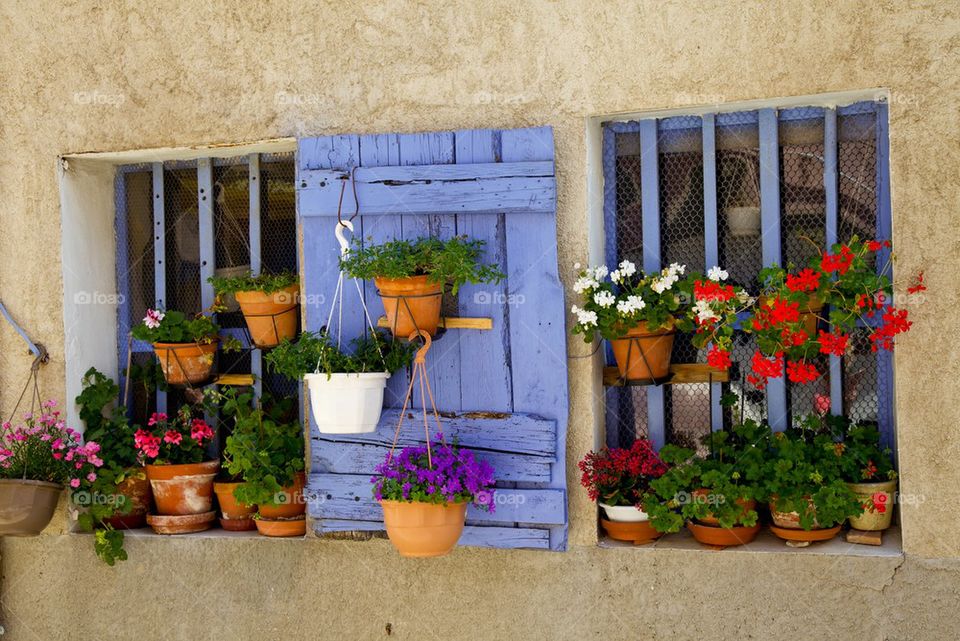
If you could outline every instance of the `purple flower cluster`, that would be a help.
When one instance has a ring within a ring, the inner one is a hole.
[[[375,468],[377,475],[370,479],[374,485],[373,494],[377,500],[415,501],[438,504],[464,502],[472,502],[479,508],[490,512],[494,511],[493,485],[495,481],[493,467],[485,461],[478,461],[470,450],[462,449],[455,443],[451,446],[443,443],[441,434],[437,434],[431,442],[432,467],[429,463],[426,445],[406,447],[393,457],[389,456]]]

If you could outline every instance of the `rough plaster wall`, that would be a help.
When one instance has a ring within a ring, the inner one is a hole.
[[[960,11],[954,2],[901,3],[846,0],[842,2],[530,2],[488,1],[480,3],[232,3],[4,2],[1,8],[0,142],[0,295],[34,336],[52,346],[53,360],[43,371],[44,392],[62,398],[65,392],[56,154],[251,140],[292,135],[554,125],[556,135],[561,273],[569,287],[573,263],[587,257],[584,118],[589,115],[878,87],[890,88],[894,227],[902,275],[924,268],[931,290],[896,358],[902,491],[929,499],[903,513],[906,586],[894,592],[914,604],[931,639],[954,611],[926,610],[928,595],[956,595],[956,574],[919,557],[960,557],[960,532],[953,526],[960,490],[956,468],[960,347],[943,337],[957,299],[960,120],[957,114]],[[438,625],[480,630],[556,632],[618,629],[625,618],[634,637],[638,626],[672,627],[691,635],[691,618],[663,617],[668,602],[641,597],[647,583],[679,595],[685,604],[712,605],[703,617],[731,633],[740,625],[760,636],[756,613],[790,612],[776,623],[798,635],[805,610],[797,599],[808,592],[836,626],[867,625],[863,638],[880,638],[880,627],[906,623],[909,611],[875,608],[876,618],[845,604],[879,596],[858,588],[892,574],[885,561],[836,561],[815,567],[790,557],[661,554],[636,558],[594,549],[594,509],[570,478],[571,552],[565,555],[463,551],[435,564],[404,564],[381,547],[353,548],[347,544],[225,543],[192,540],[136,543],[127,568],[96,568],[84,543],[57,536],[3,543],[5,621],[14,638],[32,638],[27,629],[78,620],[119,621],[121,617],[76,603],[78,585],[146,627],[177,611],[174,621],[198,622],[205,602],[252,625],[269,606],[290,614],[273,620],[278,630],[305,633],[321,622],[344,638],[365,637],[370,612],[395,612],[413,621],[410,607],[385,606],[403,589],[426,591],[449,608]],[[588,360],[572,360],[568,468],[592,444],[596,389]],[[14,333],[0,325],[0,409],[9,412],[30,363]],[[142,592],[155,574],[204,589],[203,600],[171,588]],[[382,565],[402,572],[386,584],[370,573]],[[556,611],[585,613],[581,622],[564,627]],[[76,607],[47,608],[52,595],[69,595]],[[789,578],[771,590],[768,573]],[[583,343],[571,338],[570,353],[583,353]],[[893,627],[892,639],[916,630]],[[340,602],[338,589],[353,596]]]

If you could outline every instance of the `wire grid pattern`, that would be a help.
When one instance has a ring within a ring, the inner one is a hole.
[[[719,262],[730,274],[730,280],[756,294],[759,288],[757,274],[763,265],[760,207],[759,127],[756,112],[718,114],[716,124],[716,159]],[[790,119],[779,122],[779,160],[782,263],[805,266],[825,244],[824,129],[822,108],[791,109]],[[704,217],[702,139],[699,116],[663,119],[658,122],[658,167],[661,263],[679,262],[696,271],[711,267],[704,263]],[[855,234],[868,239],[875,234],[877,214],[875,113],[838,117],[839,216],[837,238],[844,242]],[[616,261],[627,259],[642,265],[643,256],[640,141],[636,128],[617,123],[612,139],[615,153],[604,152],[604,165],[612,163],[615,186],[615,225]],[[856,331],[850,353],[843,359],[843,388],[845,413],[855,420],[876,422],[879,398],[877,356],[870,351],[867,329]],[[706,384],[665,385],[665,417],[668,441],[694,447],[710,429],[710,386]],[[645,387],[606,388],[607,443],[611,446],[628,446],[633,440],[649,436]],[[739,399],[735,407],[723,409],[724,426],[745,418],[766,419],[766,397],[744,381],[756,346],[753,337],[738,331],[735,335],[730,382],[722,385],[723,393],[731,392]],[[807,385],[787,385],[791,414],[795,419],[813,410],[816,394],[830,395],[827,357],[815,359],[822,379]],[[679,335],[673,352],[673,363],[705,362],[705,356]]]

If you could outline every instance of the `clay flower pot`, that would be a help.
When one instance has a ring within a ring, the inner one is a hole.
[[[146,516],[150,511],[152,499],[152,490],[143,468],[130,469],[124,481],[116,486],[116,492],[125,497],[130,506],[130,510],[125,514],[117,514],[104,520],[105,523],[118,530],[143,528],[146,524]]]
[[[293,519],[282,519],[272,520],[260,518],[254,520],[259,534],[264,536],[279,537],[305,536],[306,532],[306,521],[305,516],[301,516]]]
[[[153,493],[158,514],[163,515],[194,515],[212,512],[213,498],[213,483],[220,466],[217,460],[193,464],[159,465],[146,465],[146,471]]]
[[[382,500],[381,504],[384,514],[384,521],[389,540],[403,557],[434,557],[448,554],[456,545],[463,531],[467,504],[463,503],[442,504],[433,504],[414,501],[402,501]]]
[[[241,531],[255,529],[252,516],[256,513],[257,507],[241,503],[234,497],[234,491],[241,486],[242,482],[214,482],[214,490],[218,501],[221,525],[226,529]]]
[[[610,341],[620,375],[624,379],[632,381],[651,381],[668,377],[675,334],[673,327],[652,332],[647,330],[645,322],[630,329],[624,338],[616,339]]]
[[[259,348],[273,348],[286,338],[293,338],[297,332],[299,317],[298,299],[299,286],[294,284],[288,287],[268,294],[258,291],[236,292],[235,297],[242,311],[254,345]]]
[[[217,515],[213,510],[205,513],[182,515],[147,515],[147,521],[156,533],[168,535],[193,533],[210,529]]]
[[[647,521],[650,517],[643,511],[634,506],[612,506],[601,502],[599,505],[604,511],[608,519],[611,521],[624,523],[629,522],[636,522]]]
[[[292,485],[283,489],[278,505],[260,505],[258,511],[259,517],[267,520],[292,519],[305,513],[304,491],[305,485],[305,474],[301,472],[296,475]]]
[[[756,508],[756,501],[753,499],[747,499],[739,498],[734,502],[742,508],[741,513],[743,515]],[[710,493],[709,489],[699,489],[690,493],[694,501],[707,501]],[[712,513],[700,519],[697,519],[698,523],[709,526],[719,527],[719,521]]]
[[[217,340],[210,343],[201,344],[193,343],[154,343],[153,346],[160,363],[166,382],[172,385],[195,385],[206,381],[210,376],[217,347]]]
[[[840,525],[830,528],[821,528],[815,519],[811,530],[804,530],[800,524],[800,515],[796,511],[784,512],[776,510],[775,503],[771,502],[769,507],[773,524],[770,529],[776,536],[787,541],[788,545],[794,544],[798,547],[806,546],[811,542],[823,541],[831,539],[840,531]]]
[[[611,539],[630,542],[638,545],[653,542],[663,534],[652,527],[648,520],[642,521],[612,521],[601,518],[601,525]]]
[[[429,282],[426,275],[396,279],[384,278],[375,278],[374,282],[382,299],[389,328],[395,337],[406,338],[418,329],[425,331],[434,336],[439,325],[443,284]]]
[[[818,317],[822,312],[824,305],[822,301],[815,296],[809,296],[806,304],[800,306],[800,319],[803,323],[803,329],[810,337],[815,338],[817,335]],[[772,300],[766,296],[759,296],[758,303],[762,306],[772,306]]]
[[[33,480],[7,479],[0,479],[0,536],[37,536],[50,523],[58,503],[63,487],[59,484]]]
[[[892,523],[894,500],[897,484],[896,480],[868,483],[847,483],[848,486],[861,502],[865,511],[859,516],[853,516],[848,519],[850,526],[855,529],[867,531],[881,531],[889,528]],[[875,505],[874,497],[879,494],[878,500],[884,505],[882,513]]]
[[[717,526],[705,525],[693,522],[688,522],[687,527],[698,542],[705,545],[717,547],[727,547],[741,545],[752,542],[761,528],[759,523],[753,526],[740,526],[729,528],[724,528]]]

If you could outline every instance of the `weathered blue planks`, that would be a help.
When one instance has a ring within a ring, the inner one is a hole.
[[[492,547],[502,549],[549,549],[549,531],[543,529],[485,526],[481,527],[466,525],[458,545]],[[375,532],[383,532],[383,524],[375,521],[350,521],[329,519],[315,521],[313,525],[315,533],[319,535],[347,530]]]

